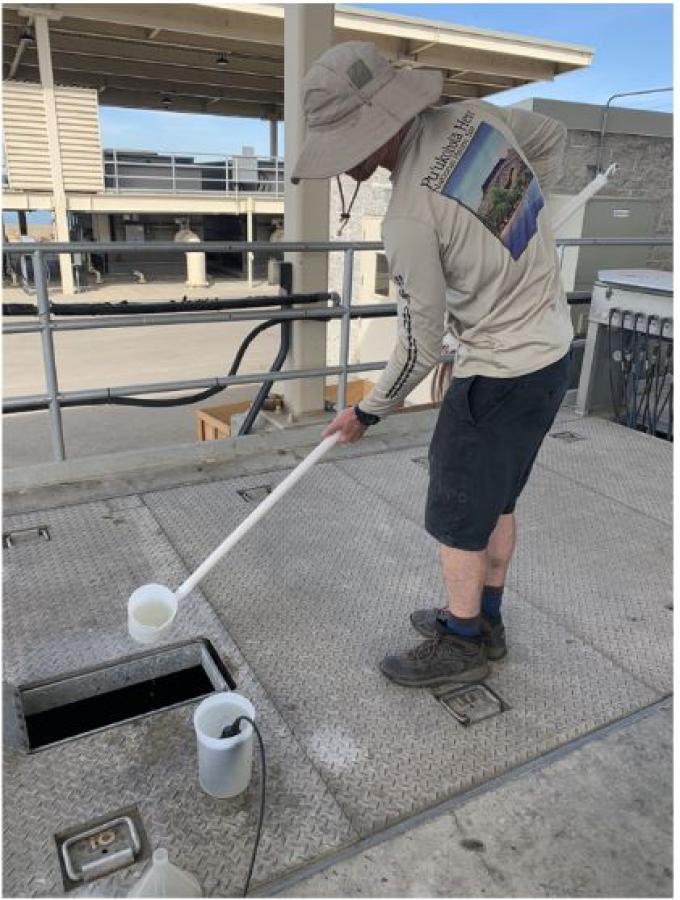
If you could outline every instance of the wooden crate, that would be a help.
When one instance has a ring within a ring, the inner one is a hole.
[[[230,421],[232,415],[247,411],[251,404],[247,401],[243,402],[221,405],[195,410],[196,420],[196,435],[198,441],[216,440],[225,438],[230,436]]]
[[[248,400],[243,402],[214,406],[196,410],[196,436],[198,441],[218,440],[230,437],[230,422],[232,415],[247,411],[251,404]],[[347,405],[353,405],[359,402],[370,390],[374,386],[371,381],[364,379],[356,379],[347,383]],[[335,402],[337,398],[337,385],[330,385],[325,388],[324,394],[326,401]]]

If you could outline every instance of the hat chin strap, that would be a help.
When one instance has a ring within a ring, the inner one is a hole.
[[[357,182],[347,210],[345,210],[345,200],[344,193],[339,174],[336,178],[340,195],[342,210],[340,216],[340,225],[336,233],[336,237],[340,237],[344,229],[350,220],[351,212],[353,206],[362,182],[358,181]]]

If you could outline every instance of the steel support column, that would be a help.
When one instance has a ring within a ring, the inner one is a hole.
[[[57,242],[69,242],[68,213],[62,165],[52,63],[47,16],[35,13],[34,22],[40,78],[43,93],[49,148],[54,204],[55,228]],[[64,295],[71,295],[75,292],[71,254],[59,254],[59,260],[62,288]]]
[[[285,8],[284,31],[284,55],[285,87],[284,110],[285,134],[285,184],[284,197],[285,219],[285,240],[329,240],[329,184],[325,181],[304,181],[294,187],[290,181],[292,170],[304,142],[305,126],[301,103],[301,85],[303,77],[313,62],[334,43],[334,6],[330,4],[287,4]],[[326,366],[326,323],[296,323],[293,328],[293,336],[287,366],[296,369],[310,369]],[[293,283],[295,292],[304,292],[314,284],[314,290],[326,290],[328,282],[328,263],[326,257],[320,254],[288,253],[285,258],[293,263]],[[323,411],[324,404],[324,379],[293,382],[286,385],[284,393],[287,406],[294,419]]]
[[[247,242],[252,243],[254,237],[253,230],[253,210],[254,206],[253,202],[253,198],[249,196],[247,199],[247,210],[246,214],[247,226]],[[254,256],[253,252],[249,250],[246,254],[247,266],[247,274],[248,286],[251,290],[253,287],[253,266]]]
[[[270,155],[275,161],[278,156],[278,121],[274,119],[269,120],[270,138],[270,149],[269,151]]]

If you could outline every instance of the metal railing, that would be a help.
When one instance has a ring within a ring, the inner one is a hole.
[[[282,198],[284,190],[284,159],[242,155],[223,156],[201,153],[145,154],[141,151],[124,151],[106,148],[103,153],[105,190],[117,193],[152,193],[157,194],[208,193],[233,196],[241,194],[264,193]]]
[[[86,405],[143,394],[168,393],[234,385],[259,384],[272,380],[272,372],[265,372],[158,383],[126,385],[110,388],[63,392],[59,390],[53,335],[54,331],[70,331],[238,321],[260,321],[279,319],[341,321],[339,364],[311,369],[290,369],[274,373],[276,381],[338,376],[337,407],[345,408],[348,375],[384,369],[385,360],[356,364],[349,364],[350,328],[352,318],[389,314],[396,315],[397,308],[395,303],[365,304],[352,308],[352,289],[355,252],[383,250],[382,242],[282,242],[276,245],[276,252],[318,252],[343,254],[343,274],[341,295],[333,306],[322,308],[216,310],[212,311],[82,317],[55,320],[50,305],[44,257],[57,253],[102,253],[120,251],[122,242],[74,242],[70,243],[8,243],[3,251],[10,254],[31,254],[34,265],[38,323],[3,322],[3,335],[37,333],[41,335],[46,393],[39,395],[14,397],[3,400],[3,412],[17,412],[45,408],[49,410],[50,431],[54,461],[66,459],[61,406]],[[649,238],[559,238],[557,244],[566,247],[589,246],[672,246],[672,237]],[[268,242],[198,242],[191,245],[191,252],[249,252],[271,256],[272,244]],[[130,252],[142,252],[150,247],[157,251],[170,253],[187,252],[183,245],[172,242],[131,242],[124,245]]]

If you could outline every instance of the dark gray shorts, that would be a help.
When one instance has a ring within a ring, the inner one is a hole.
[[[570,381],[571,353],[542,370],[514,378],[496,378],[476,376],[454,380],[444,398],[429,450],[430,480],[426,505],[425,528],[439,542],[450,547],[467,550],[484,550],[500,515],[513,512],[517,500],[527,481],[540,446],[562,402]]]

